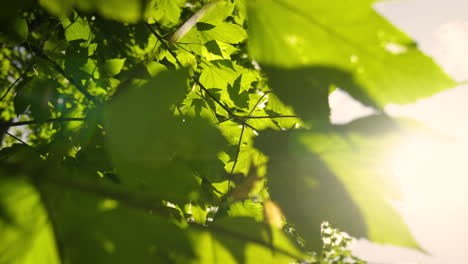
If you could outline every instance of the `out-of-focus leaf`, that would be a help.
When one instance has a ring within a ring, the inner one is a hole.
[[[0,206],[3,210],[4,216],[0,218],[0,263],[24,264],[43,263],[47,263],[56,264],[60,263],[56,250],[54,236],[53,232],[44,207],[42,204],[39,193],[35,189],[25,178],[18,175],[7,175],[17,173],[8,171],[2,165],[0,175]]]
[[[14,101],[15,111],[17,115],[20,115],[30,106],[31,113],[35,119],[39,121],[43,121],[50,117],[51,113],[50,114],[51,108],[49,103],[53,105],[57,104],[58,97],[58,93],[57,88],[61,86],[55,80],[39,78],[35,78],[31,80],[26,80],[25,84],[21,88],[16,96]]]
[[[105,17],[116,20],[129,23],[134,23],[141,19],[142,15],[144,1],[138,0],[102,0],[98,1],[90,0],[40,0],[39,3],[51,13],[59,17],[63,17],[69,13],[73,7],[77,7],[85,11],[97,11]]]
[[[206,264],[225,263],[230,264],[243,263],[247,264],[264,263],[287,264],[306,257],[289,239],[283,232],[267,225],[256,223],[252,218],[244,217],[234,217],[230,218],[222,218],[215,221],[206,231],[196,230],[192,230],[192,238],[198,260],[191,263],[202,263]]]
[[[152,0],[150,4],[151,7],[147,10],[146,15],[153,18],[161,24],[165,26],[173,26],[180,22],[179,21],[182,9],[184,2],[183,0]]]
[[[420,98],[432,95],[454,85],[454,81],[446,74],[428,57],[419,50],[411,39],[380,16],[371,7],[371,1],[366,0],[354,1],[343,1],[333,4],[325,0],[314,1],[302,0],[261,0],[257,1],[248,1],[249,45],[250,55],[259,62],[269,75],[273,89],[277,92],[285,94],[290,91],[289,83],[301,89],[293,93],[312,95],[303,98],[310,101],[310,109],[305,117],[309,119],[310,113],[315,112],[317,104],[322,105],[326,102],[328,94],[320,91],[327,91],[329,82],[347,91],[355,98],[366,104],[380,108],[389,103],[410,103]],[[337,76],[322,75],[323,71],[316,71],[317,67],[326,67],[345,74],[350,73],[345,82],[331,78]],[[296,105],[300,108],[304,105],[299,101]],[[300,111],[300,116],[305,113]]]
[[[0,42],[7,43],[11,45],[16,45],[20,44],[26,40],[28,36],[28,25],[25,19],[20,17],[13,17],[15,18],[0,19]]]
[[[63,17],[67,15],[71,12],[73,4],[74,4],[75,0],[38,0],[39,4],[46,9],[50,13],[59,17]]]
[[[257,146],[269,156],[268,176],[271,198],[280,205],[287,218],[307,242],[310,248],[317,250],[321,249],[320,226],[324,220],[354,236],[367,238],[374,242],[415,248],[419,248],[401,217],[388,201],[392,199],[399,199],[399,185],[393,177],[392,170],[386,158],[386,150],[408,132],[408,124],[400,123],[383,116],[372,116],[344,126],[336,126],[331,130],[322,132],[306,130],[301,130],[286,132],[264,132],[258,139]]]
[[[243,201],[232,203],[229,207],[223,208],[218,212],[218,216],[241,217],[248,217],[252,218],[258,223],[264,222],[263,207],[260,202],[255,202],[249,199]]]
[[[182,230],[165,220],[147,211],[128,208],[117,201],[103,197],[77,191],[65,189],[59,185],[51,184],[45,184],[41,187],[45,194],[48,207],[53,208],[51,215],[52,220],[55,224],[55,231],[57,239],[60,243],[63,257],[68,263],[128,263],[136,260],[140,263],[170,263],[174,255],[179,254],[190,258],[193,254],[188,239]]]
[[[185,95],[187,74],[183,72],[166,72],[160,73],[143,86],[134,88],[116,99],[107,109],[107,122],[111,156],[118,171],[122,176],[122,182],[133,187],[156,192],[164,198],[173,201],[198,200],[197,188],[200,186],[197,177],[205,177],[207,166],[217,162],[217,154],[222,148],[224,141],[219,132],[206,121],[198,118],[186,118],[173,116],[169,108],[174,103],[181,102]],[[220,175],[224,171],[218,171]]]
[[[215,25],[224,21],[230,16],[232,15],[234,8],[234,4],[228,1],[222,1],[216,0],[208,3],[213,5],[207,12],[203,14],[203,16],[197,21],[210,24],[215,24]]]

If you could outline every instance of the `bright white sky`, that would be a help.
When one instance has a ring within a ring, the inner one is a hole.
[[[404,195],[404,201],[395,205],[408,223],[413,234],[420,244],[431,255],[426,255],[411,250],[388,246],[376,245],[363,240],[358,241],[353,247],[353,252],[371,263],[386,264],[457,264],[468,263],[468,85],[457,87],[411,105],[403,106],[390,105],[386,108],[387,112],[393,115],[412,117],[451,137],[451,140],[436,142],[412,140],[395,149],[397,154],[392,161],[396,175],[402,184]],[[382,14],[417,41],[421,49],[435,59],[451,75],[458,81],[468,80],[468,0],[410,0],[379,3],[375,8]],[[340,123],[349,121],[359,116],[370,114],[371,110],[364,107],[345,94],[338,92],[331,95],[332,120]]]

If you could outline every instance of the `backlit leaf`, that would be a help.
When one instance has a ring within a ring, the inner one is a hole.
[[[320,224],[326,221],[356,237],[363,237],[375,242],[415,248],[419,248],[401,217],[388,201],[400,198],[399,186],[393,176],[385,151],[407,133],[408,124],[399,123],[384,116],[373,116],[342,126],[336,126],[329,131],[319,132],[304,130],[285,132],[265,132],[258,139],[258,145],[269,157],[268,182],[272,199],[280,205],[288,220],[292,222],[311,248],[318,251],[321,247],[320,234]]]
[[[290,88],[284,84],[291,83],[299,90],[291,93],[298,93],[311,102],[307,113],[304,113],[304,104],[300,102],[294,103],[300,109],[299,114],[307,119],[325,118],[325,114],[311,117],[319,108],[323,111],[327,96],[325,92],[331,83],[347,91],[355,98],[366,104],[380,108],[389,103],[410,103],[453,86],[454,82],[428,57],[418,50],[414,42],[373,10],[371,6],[372,1],[365,0],[355,1],[338,1],[332,4],[328,1],[259,0],[260,1],[248,1],[249,37],[249,49],[251,56],[259,62],[269,75],[273,89],[280,94],[287,94]],[[332,67],[337,74],[323,76],[323,67]],[[338,76],[349,75],[344,79]]]

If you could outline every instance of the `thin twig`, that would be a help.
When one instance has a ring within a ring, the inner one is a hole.
[[[53,118],[42,121],[33,120],[14,122],[8,122],[1,124],[10,127],[21,126],[25,125],[38,124],[47,123],[60,122],[81,121],[85,121],[85,118]]]
[[[8,94],[13,87],[22,79],[26,76],[26,75],[31,69],[35,64],[34,60],[19,77],[10,85],[5,93],[4,93],[0,99],[1,102]]]
[[[26,142],[12,134],[7,131],[5,131],[5,135],[6,134],[10,136],[24,145],[41,154],[42,154],[41,151],[40,151],[34,147],[33,147]]]
[[[251,116],[247,118],[250,119],[265,119],[282,118],[298,118],[298,116],[292,115],[278,115],[274,116],[274,115],[272,116]],[[242,118],[241,116],[238,117]]]
[[[231,181],[232,176],[233,178],[233,173],[236,165],[238,161],[238,159],[240,152],[243,136],[245,128],[245,125],[242,125],[241,134],[240,132],[239,140],[237,145],[236,154],[233,165],[231,169],[229,178],[228,179],[228,188],[227,193],[231,192],[230,191]]]
[[[250,117],[253,113],[256,108],[263,99],[269,92],[269,91],[265,93],[258,99],[258,100],[243,123],[240,135],[239,140],[237,147],[235,159],[233,165],[231,169],[230,176],[228,180],[228,193],[230,192],[231,178],[232,178],[235,167],[238,161],[238,159],[240,152],[242,141],[243,136],[245,128],[248,124],[247,123]]]

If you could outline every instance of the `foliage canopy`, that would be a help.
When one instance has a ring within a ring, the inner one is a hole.
[[[418,49],[416,44],[372,9],[373,0],[216,0],[212,1],[178,0],[16,0],[0,10],[0,31],[1,135],[4,146],[0,151],[0,263],[250,263],[362,263],[344,249],[350,239],[332,230],[325,221],[353,236],[376,242],[420,249],[403,220],[387,201],[401,199],[399,190],[384,160],[387,147],[402,136],[420,129],[413,121],[391,119],[382,110],[387,103],[409,103],[451,87],[456,83]],[[338,87],[362,103],[375,109],[378,114],[343,125],[330,123],[329,93]]]

